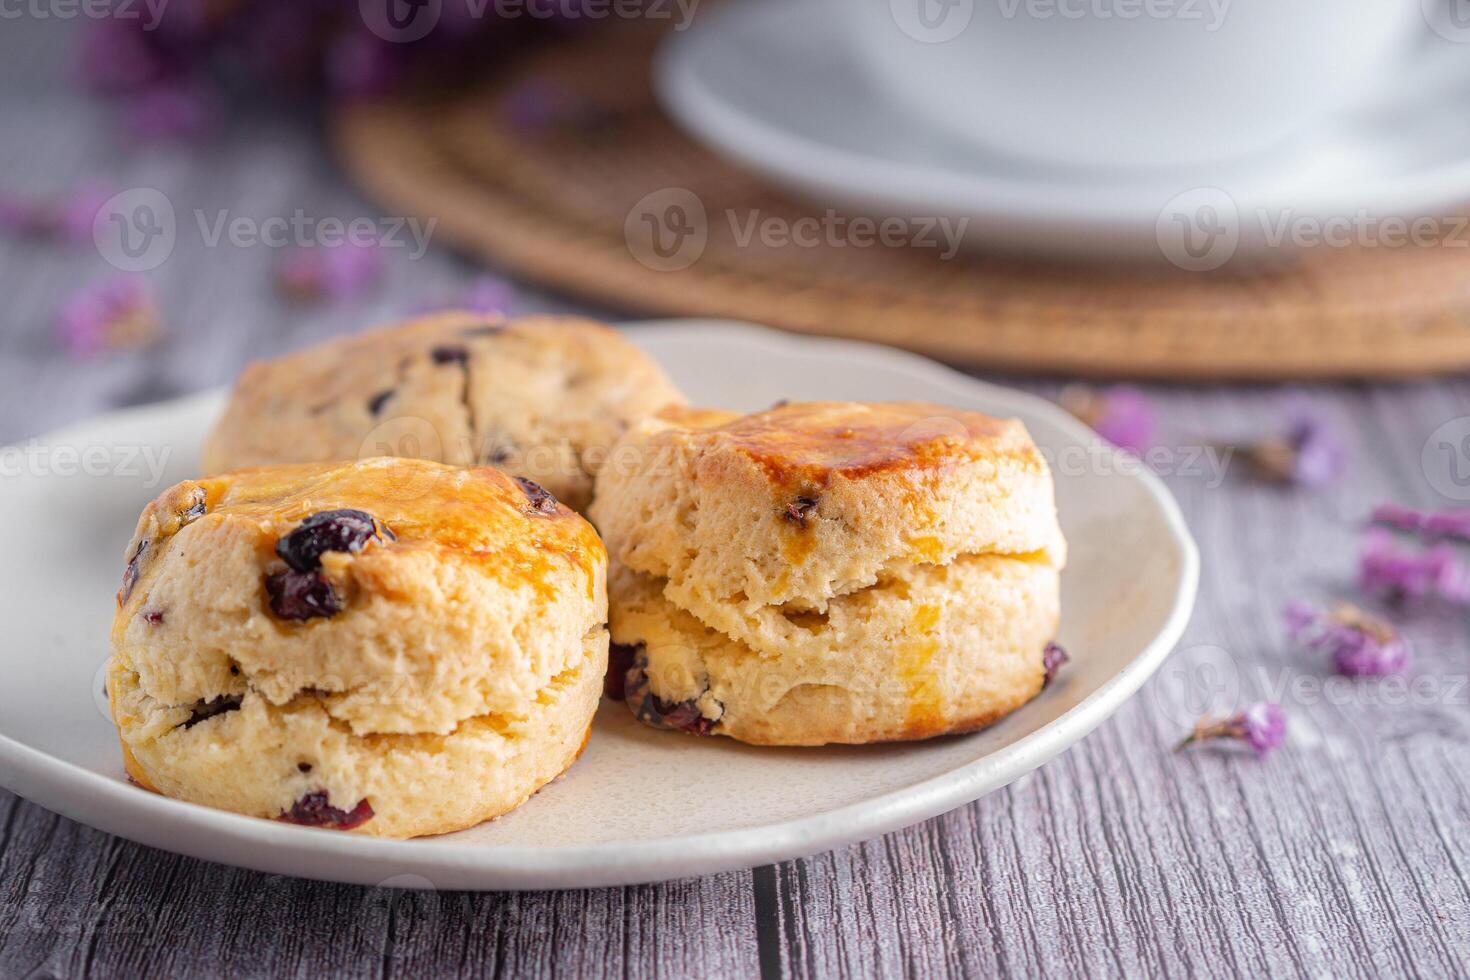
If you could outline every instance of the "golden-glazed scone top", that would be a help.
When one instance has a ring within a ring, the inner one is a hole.
[[[775,486],[794,487],[804,483],[826,485],[835,475],[850,480],[903,470],[926,470],[956,462],[1002,454],[1039,461],[1039,455],[1018,422],[921,402],[859,403],[851,402],[784,403],[764,412],[731,419],[713,427],[697,422],[712,422],[716,413],[671,415],[681,421],[691,419],[760,467]]]
[[[499,577],[543,581],[550,562],[586,569],[605,561],[605,548],[589,523],[529,481],[518,480],[492,468],[458,468],[414,459],[380,458],[345,464],[307,464],[254,468],[233,474],[182,483],[166,491],[146,507],[126,556],[130,562],[143,546],[156,549],[190,522],[224,521],[250,524],[257,534],[262,565],[272,563],[275,544],[313,514],[346,509],[361,511],[374,517],[388,533],[373,541],[358,557],[358,584],[391,588],[391,577],[370,575],[374,560],[389,553],[429,552],[442,559],[477,565]]]
[[[827,599],[872,585],[887,567],[924,562],[944,564],[963,554],[1041,555],[1059,567],[1065,560],[1065,544],[1057,524],[1050,470],[1021,423],[927,403],[789,403],[745,417],[707,410],[667,409],[629,432],[599,476],[592,513],[612,556],[637,572],[669,579],[671,594],[756,604],[799,602],[819,609]]]
[[[532,485],[489,468],[458,468],[418,460],[383,458],[354,463],[261,468],[178,485],[148,506],[129,547],[113,632],[114,651],[138,676],[147,695],[169,706],[251,690],[281,706],[300,696],[322,700],[333,717],[360,733],[447,732],[468,718],[514,710],[523,699],[584,658],[585,642],[606,621],[605,549],[591,525]]]

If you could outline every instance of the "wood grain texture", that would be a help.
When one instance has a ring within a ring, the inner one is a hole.
[[[1351,442],[1352,477],[1316,495],[1252,483],[1238,459],[1221,471],[1194,458],[1204,441],[1270,431],[1281,423],[1283,390],[1149,388],[1163,410],[1156,468],[1164,471],[1203,547],[1202,600],[1181,650],[1144,692],[1081,744],[1026,779],[962,810],[878,840],[773,868],[655,886],[554,894],[409,894],[260,875],[162,853],[92,831],[0,791],[0,977],[93,976],[777,976],[1470,976],[1470,650],[1464,613],[1434,608],[1403,618],[1418,653],[1414,689],[1395,682],[1326,685],[1324,665],[1282,646],[1279,607],[1290,597],[1350,596],[1363,515],[1379,499],[1431,507],[1457,504],[1450,466],[1470,461],[1427,441],[1441,425],[1470,415],[1470,380],[1314,389],[1308,395]],[[66,61],[58,25],[16,21],[0,36],[0,121],[0,170],[18,190],[44,191],[90,175],[167,190],[182,226],[177,252],[152,275],[173,331],[159,349],[75,364],[57,350],[51,318],[70,288],[109,271],[94,251],[0,242],[0,443],[20,439],[94,413],[226,382],[248,357],[273,354],[451,295],[473,270],[439,250],[416,261],[394,255],[385,289],[360,303],[304,310],[283,305],[266,286],[275,255],[265,248],[203,247],[192,209],[262,218],[303,208],[323,217],[374,213],[343,186],[309,132],[285,122],[244,119],[217,141],[182,152],[119,143],[102,113],[56,80]],[[1291,715],[1289,744],[1265,761],[1228,749],[1169,752],[1199,710],[1274,694]],[[526,293],[527,309],[568,309],[555,298]]]

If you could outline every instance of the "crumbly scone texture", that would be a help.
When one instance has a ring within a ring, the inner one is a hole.
[[[610,577],[613,642],[636,649],[628,690],[629,708],[653,726],[689,729],[686,716],[667,725],[665,719],[681,707],[696,709],[702,733],[723,734],[752,744],[811,745],[919,739],[980,728],[1022,706],[1041,690],[1044,680],[1042,653],[1057,631],[1059,570],[1045,563],[998,556],[965,556],[947,565],[921,565],[902,568],[875,586],[831,601],[826,614],[774,612],[779,621],[754,631],[753,643],[717,629],[666,599],[661,581],[616,567]]]
[[[354,460],[377,456],[408,456],[459,465],[491,465],[536,481],[574,509],[581,510],[589,503],[596,471],[624,430],[665,406],[685,401],[660,367],[615,330],[596,322],[574,318],[532,317],[514,319],[450,311],[332,341],[280,359],[253,364],[242,374],[222,419],[205,443],[204,471],[215,474],[266,465]]]
[[[377,458],[358,463],[270,467],[180,484],[147,506],[125,555],[126,567],[113,628],[109,691],[130,771],[137,781],[172,796],[259,816],[279,817],[306,793],[327,793],[337,811],[367,801],[375,814],[360,831],[389,837],[446,832],[511,809],[576,757],[590,723],[606,661],[606,552],[591,525],[533,484],[488,468],[462,468],[410,459]]]
[[[1033,698],[1045,683],[1044,650],[1056,634],[1065,543],[1057,523],[1051,474],[1021,423],[920,403],[808,403],[783,405],[752,416],[693,409],[669,409],[632,430],[601,472],[592,511],[612,555],[610,609],[613,643],[632,649],[626,684],[629,707],[647,724],[763,744],[809,745],[921,738],[982,727]]]
[[[669,409],[629,431],[600,474],[591,514],[615,560],[634,570],[668,580],[681,606],[695,599],[758,606],[793,603],[820,611],[831,598],[873,585],[883,573],[910,564],[945,564],[962,554],[1039,554],[1060,567],[1066,549],[1056,518],[1052,478],[1046,462],[1021,423],[924,403],[792,403],[749,416],[705,410]]]

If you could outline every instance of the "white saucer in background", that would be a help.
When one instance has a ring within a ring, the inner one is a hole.
[[[0,481],[0,507],[7,516],[7,544],[0,552],[0,785],[75,820],[165,850],[259,870],[361,884],[446,889],[527,889],[620,885],[697,875],[793,858],[899,828],[972,801],[1042,764],[1091,731],[1133,695],[1170,652],[1186,625],[1198,585],[1199,556],[1174,502],[1156,476],[1125,464],[1070,415],[1034,396],[978,382],[915,355],[847,341],[801,338],[731,323],[677,321],[633,330],[633,340],[659,360],[694,402],[754,411],[782,398],[935,401],[1024,419],[1038,443],[1058,462],[1058,504],[1071,555],[1063,579],[1062,642],[1074,655],[1056,682],[1023,709],[982,732],[918,743],[808,749],[755,748],[721,738],[697,738],[645,728],[620,704],[604,701],[585,754],[569,771],[511,814],[474,828],[441,837],[396,841],[294,826],[217,811],[152,794],[128,783],[100,687],[123,552],[142,506],[170,483],[196,475],[200,442],[223,403],[214,393],[94,419],[35,441],[32,471]],[[58,445],[111,462],[106,476],[61,469]],[[168,454],[160,480],[149,480],[146,462]]]
[[[934,130],[887,100],[856,62],[823,0],[757,0],[731,4],[695,18],[690,29],[670,35],[655,64],[655,85],[662,104],[684,128],[711,148],[822,206],[872,216],[969,218],[967,243],[985,247],[1067,255],[1159,255],[1158,222],[1178,201],[1211,200],[1198,190],[1223,191],[1240,216],[1242,245],[1257,244],[1262,225],[1288,215],[1294,221],[1318,223],[1364,215],[1370,220],[1440,214],[1470,202],[1470,47],[1427,34],[1422,58],[1400,76],[1384,79],[1380,98],[1268,157],[1189,171],[1132,176],[1057,171],[975,149]]]

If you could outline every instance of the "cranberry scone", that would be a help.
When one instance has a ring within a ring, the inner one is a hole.
[[[239,380],[223,418],[205,444],[205,472],[220,473],[264,465],[336,461],[383,456],[408,456],[459,465],[491,465],[536,481],[569,506],[581,511],[590,501],[594,475],[610,447],[628,427],[665,406],[685,400],[658,365],[616,331],[593,321],[555,317],[503,318],[464,312],[444,312],[323,344],[291,356],[251,365]]]
[[[671,407],[629,431],[600,474],[591,513],[610,549],[610,625],[630,709],[650,725],[765,744],[802,745],[915,739],[980,728],[1018,708],[1042,689],[1054,659],[1065,543],[1058,524],[1050,469],[1021,423],[922,403],[808,403],[783,405],[751,416]]]
[[[460,830],[513,809],[570,766],[583,748],[601,691],[607,658],[605,550],[593,528],[536,484],[489,468],[460,468],[416,460],[383,458],[358,463],[272,467],[180,484],[146,507],[130,546],[113,629],[108,691],[128,773],[139,785],[169,796],[249,815],[389,837],[408,837]]]

